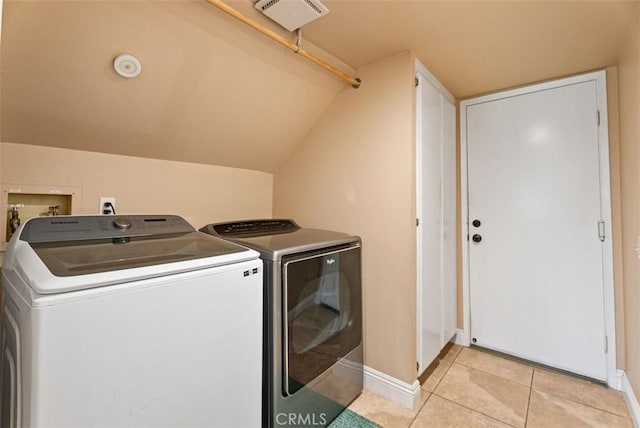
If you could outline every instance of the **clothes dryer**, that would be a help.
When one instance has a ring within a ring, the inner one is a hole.
[[[264,369],[263,426],[326,426],[361,393],[363,384],[362,317],[361,242],[359,237],[331,231],[301,228],[291,219],[269,219],[210,224],[200,230],[256,250],[260,253],[264,268],[265,315],[264,324]]]
[[[175,216],[67,216],[34,218],[24,223],[9,242],[2,271],[3,301],[2,307],[1,422],[3,427],[116,427],[171,426],[256,427],[261,423],[262,265],[257,252],[196,231],[182,218]]]

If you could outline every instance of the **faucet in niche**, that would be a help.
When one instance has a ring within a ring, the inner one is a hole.
[[[19,217],[19,213],[18,208],[24,207],[24,204],[10,204],[9,206],[11,209],[11,217],[9,220],[9,224],[11,235],[12,235],[16,232],[19,227],[21,223],[21,219]]]

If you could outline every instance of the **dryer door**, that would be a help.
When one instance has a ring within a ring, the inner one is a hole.
[[[284,367],[284,395],[291,395],[320,375],[361,343],[362,337],[361,264],[361,250],[360,245],[330,249],[320,252],[306,253],[283,259],[283,291],[285,311],[283,315],[284,337],[283,343]]]

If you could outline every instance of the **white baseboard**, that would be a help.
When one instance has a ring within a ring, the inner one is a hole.
[[[406,383],[393,377],[365,365],[364,368],[364,388],[373,392],[389,400],[397,403],[412,410],[416,409],[420,402],[421,396],[421,391],[420,384],[417,379],[411,384]]]
[[[609,386],[616,389],[619,391],[623,391],[623,385],[625,373],[624,370],[618,369],[616,371],[616,385],[614,386]]]
[[[630,414],[635,428],[640,428],[640,405],[632,387],[626,374],[623,370],[618,370],[617,376],[621,381],[621,389],[622,391],[630,411]]]
[[[466,336],[464,330],[462,329],[457,329],[457,332],[455,340],[455,344],[468,347],[469,345],[468,341],[466,340]]]

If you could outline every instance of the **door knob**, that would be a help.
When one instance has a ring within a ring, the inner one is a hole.
[[[481,226],[481,221],[477,219],[475,219],[472,221],[472,225],[477,228]]]
[[[482,238],[481,235],[477,234],[475,234],[472,236],[472,240],[477,243],[481,242]]]

